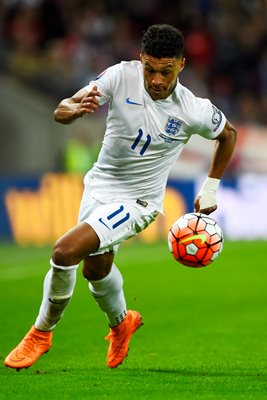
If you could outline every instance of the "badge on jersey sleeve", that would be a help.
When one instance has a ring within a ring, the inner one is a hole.
[[[221,111],[217,109],[214,105],[212,105],[213,113],[212,118],[212,122],[214,126],[214,127],[213,131],[216,132],[216,131],[219,127],[222,121],[222,115]]]
[[[165,126],[165,132],[160,134],[159,136],[163,138],[165,141],[166,142],[172,142],[173,140],[177,140],[181,138],[178,138],[178,136],[182,125],[182,121],[175,117],[171,116],[169,116],[167,122]]]

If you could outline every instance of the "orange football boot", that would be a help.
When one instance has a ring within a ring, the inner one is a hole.
[[[107,365],[111,368],[115,368],[121,364],[127,355],[129,347],[129,343],[132,336],[139,327],[143,324],[142,320],[142,316],[136,311],[128,310],[125,318],[118,326],[110,328],[110,332],[105,339],[110,341],[107,356]]]
[[[48,352],[51,346],[52,342],[52,332],[46,332],[37,330],[33,325],[30,330],[23,339],[14,350],[13,349],[5,359],[4,364],[8,367],[13,368],[19,370],[23,368],[27,368],[34,364],[42,354]]]

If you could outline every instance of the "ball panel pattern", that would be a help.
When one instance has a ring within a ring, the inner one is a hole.
[[[168,235],[168,242],[169,248],[175,259],[182,264],[191,267],[203,267],[210,264],[212,262],[218,257],[222,250],[224,241],[222,230],[216,221],[209,216],[199,213],[187,213],[179,218],[172,226]]]

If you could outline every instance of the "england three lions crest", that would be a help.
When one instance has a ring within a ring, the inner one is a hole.
[[[170,116],[166,124],[165,129],[166,134],[173,137],[176,137],[178,134],[182,124],[182,121],[174,117],[172,117]]]

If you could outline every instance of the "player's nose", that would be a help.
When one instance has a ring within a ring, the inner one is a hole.
[[[152,80],[152,84],[156,86],[159,86],[163,84],[163,80],[161,74],[155,74]]]

